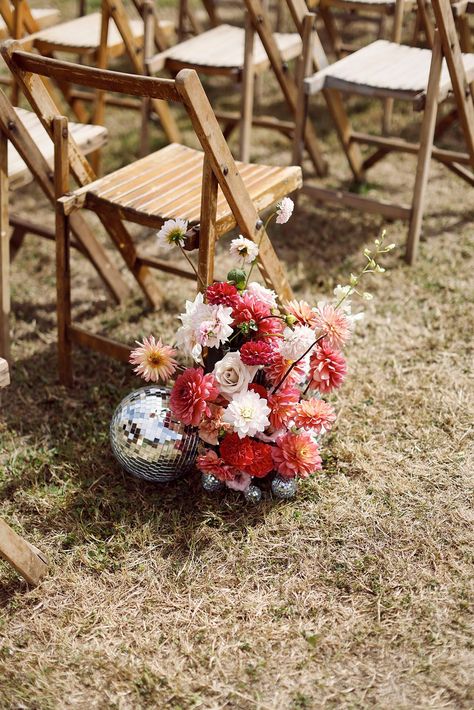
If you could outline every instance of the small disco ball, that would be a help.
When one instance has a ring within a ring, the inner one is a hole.
[[[244,496],[246,501],[251,504],[256,504],[260,502],[262,498],[262,491],[258,486],[254,485],[250,485],[244,492]]]
[[[136,477],[150,481],[164,483],[175,480],[183,476],[192,469],[196,458],[199,438],[197,433],[190,427],[184,425],[175,419],[169,408],[170,389],[159,386],[147,386],[131,393],[123,399],[115,411],[110,426],[110,438],[113,454],[122,468],[128,473]]]
[[[273,480],[271,486],[272,492],[275,497],[281,499],[286,499],[286,500],[294,498],[296,493],[297,487],[297,483],[295,478],[288,478],[277,476]]]
[[[201,481],[202,488],[209,493],[214,493],[219,492],[224,489],[225,485],[214,476],[211,474],[202,474]]]

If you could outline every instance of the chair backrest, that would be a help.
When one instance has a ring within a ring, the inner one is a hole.
[[[252,239],[260,238],[262,223],[245,186],[199,78],[195,70],[187,69],[180,71],[175,80],[133,75],[114,71],[99,69],[43,57],[20,50],[17,42],[8,39],[1,47],[2,56],[48,133],[53,137],[53,120],[61,113],[44,85],[43,77],[59,81],[64,81],[100,91],[121,93],[143,98],[157,99],[181,103],[187,112],[204,153],[204,172],[214,175],[216,192],[219,184],[243,236]],[[78,185],[85,186],[97,179],[88,161],[70,134],[68,138],[69,167]]]

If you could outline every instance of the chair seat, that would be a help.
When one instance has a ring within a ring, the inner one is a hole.
[[[54,8],[32,8],[31,13],[33,17],[38,24],[41,30],[50,27],[58,22],[60,17],[59,9]],[[0,16],[0,40],[9,37],[8,29],[4,20]]]
[[[378,40],[329,66],[305,80],[305,89],[308,94],[331,88],[358,94],[384,98],[389,97],[404,100],[412,100],[427,89],[430,66],[432,54],[431,50],[401,45],[384,40]],[[452,87],[446,61],[443,60],[439,97],[440,102],[446,97]],[[464,65],[469,82],[474,79],[474,54],[463,54]]]
[[[200,210],[203,152],[178,144],[170,145],[112,173],[70,193],[70,201],[91,209],[100,208],[100,203],[120,207],[120,215],[123,219],[154,227],[159,226],[163,220],[171,218],[185,219],[192,225],[196,225],[200,218]],[[235,162],[257,211],[261,211],[302,185],[302,173],[299,167],[275,167]],[[235,219],[222,192],[219,187],[217,211],[217,232],[219,236],[231,230],[236,224]]]
[[[38,32],[31,36],[34,40],[34,46],[41,52],[55,51],[74,52],[85,54],[95,53],[100,43],[101,13],[95,12],[60,24],[43,31]],[[109,25],[108,41],[107,43],[109,56],[115,56],[123,51],[124,43],[116,24],[112,21]],[[143,38],[144,32],[144,27],[142,19],[130,19],[129,25],[134,38],[139,39]],[[159,24],[167,34],[174,29],[172,21],[164,21]]]
[[[244,53],[245,31],[241,28],[223,24],[197,36],[178,44],[163,52],[160,56],[166,59],[166,67],[175,71],[188,67],[200,69],[209,73],[228,73],[232,70],[236,72],[242,71],[244,63]],[[274,36],[284,61],[287,61],[299,55],[302,49],[301,37],[297,34],[289,34],[275,33]],[[254,66],[256,71],[262,70],[269,66],[268,57],[259,37],[255,35],[254,44]]]
[[[53,167],[54,157],[54,144],[36,115],[29,111],[19,108],[14,108],[24,126],[48,163]],[[91,153],[104,145],[107,139],[107,129],[102,126],[87,124],[69,122],[69,130],[84,153]],[[11,143],[8,144],[8,165],[9,185],[12,189],[16,189],[32,181],[32,176],[25,163]]]

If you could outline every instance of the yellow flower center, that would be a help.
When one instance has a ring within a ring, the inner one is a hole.
[[[155,367],[157,367],[163,364],[163,358],[161,354],[159,353],[153,353],[148,356],[148,360],[149,364]]]
[[[243,418],[249,420],[253,418],[253,410],[252,408],[247,406],[242,408],[240,413]]]

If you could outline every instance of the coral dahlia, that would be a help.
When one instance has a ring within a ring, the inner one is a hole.
[[[203,415],[211,416],[211,411],[208,404],[217,398],[219,391],[212,373],[204,374],[203,368],[188,368],[177,379],[170,395],[170,409],[175,416],[186,425],[198,426],[202,419]]]
[[[227,465],[223,459],[219,457],[215,451],[211,449],[208,449],[205,454],[198,456],[196,463],[198,469],[203,473],[212,475],[221,481],[228,481],[234,478],[237,472]]]
[[[310,388],[318,390],[322,393],[328,393],[337,388],[343,383],[347,370],[346,362],[342,354],[338,351],[332,349],[324,340],[318,344],[310,359]]]
[[[292,478],[297,477],[306,478],[317,470],[321,470],[322,464],[318,446],[309,433],[305,432],[297,434],[290,431],[281,436],[277,439],[276,444],[272,451],[274,464],[276,469],[282,476]]]
[[[269,394],[268,401],[271,411],[269,417],[272,427],[279,429],[287,425],[294,415],[295,409],[300,397],[300,393],[298,389],[289,386],[280,388],[275,394]]]
[[[333,406],[329,403],[319,398],[312,398],[308,400],[303,400],[297,405],[294,419],[296,426],[303,429],[312,430],[318,434],[324,434],[331,428],[336,416]]]
[[[316,317],[315,310],[304,300],[293,300],[286,303],[285,306],[286,311],[295,318],[301,324],[314,328],[316,324]]]
[[[249,366],[262,365],[269,365],[272,359],[274,349],[270,341],[248,341],[241,347],[240,352],[241,359],[244,364]]]

